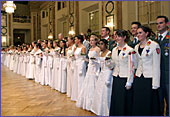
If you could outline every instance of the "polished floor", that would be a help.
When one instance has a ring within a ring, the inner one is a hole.
[[[36,83],[32,80],[27,80],[26,78],[16,74],[11,71],[6,67],[1,64],[1,116],[96,116],[92,113],[76,107],[75,102],[71,101],[66,95],[67,94],[62,94],[54,90],[47,86],[43,86],[37,83]]]

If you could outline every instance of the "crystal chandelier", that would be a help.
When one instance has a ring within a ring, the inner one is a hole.
[[[3,8],[4,7],[6,12],[9,13],[14,13],[15,8],[16,10],[16,5],[12,2],[14,1],[5,1],[7,2],[3,4]]]

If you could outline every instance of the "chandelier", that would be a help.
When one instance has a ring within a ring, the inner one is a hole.
[[[5,1],[7,2],[3,4],[3,8],[4,7],[6,12],[9,13],[14,13],[15,8],[16,10],[16,5],[12,2],[14,1]]]
[[[49,32],[48,39],[52,39],[51,40],[53,39],[53,35],[54,34],[50,33]]]

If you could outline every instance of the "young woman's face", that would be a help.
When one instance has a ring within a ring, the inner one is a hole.
[[[35,45],[33,41],[32,44],[33,48]]]
[[[148,32],[146,33],[141,29],[143,28],[138,28],[137,33],[138,40],[141,41],[145,40],[147,38]]]
[[[25,46],[23,49],[25,52],[27,50]]]
[[[104,42],[102,41],[100,41],[99,44],[99,46],[101,50],[102,51],[106,49],[106,46]]]
[[[116,38],[116,42],[119,44],[124,43],[124,41],[126,37],[127,36],[122,37],[117,35]]]
[[[55,41],[53,41],[53,46],[56,47],[57,45]]]
[[[51,48],[51,45],[49,41],[48,43],[48,47]]]
[[[64,47],[64,44],[61,40],[60,45],[60,47]]]
[[[73,44],[73,39],[72,41],[70,37],[68,37],[68,44],[69,46],[72,42]]]
[[[39,46],[36,46],[36,49],[39,49]]]
[[[75,44],[79,44],[80,42],[80,41],[76,36],[75,38]]]
[[[97,42],[93,37],[90,37],[90,44],[91,46],[95,46]]]

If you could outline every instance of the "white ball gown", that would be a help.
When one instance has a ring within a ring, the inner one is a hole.
[[[105,57],[100,57],[101,72],[100,73],[97,81],[96,86],[94,93],[94,99],[93,97],[92,107],[91,111],[97,115],[102,116],[109,116],[110,103],[111,97],[112,85],[113,79],[112,74],[112,70],[109,69],[106,65],[106,60],[105,60],[107,56],[112,52],[110,51],[109,50]]]
[[[43,52],[39,49],[36,53],[35,51],[34,57],[35,55],[35,62],[36,60],[35,64],[36,62],[35,67],[35,82],[38,83],[40,82],[41,72],[41,60],[40,53],[41,53]]]
[[[64,55],[63,57],[60,57],[59,71],[58,84],[58,91],[62,93],[66,93],[67,89],[67,59]]]
[[[76,48],[75,53],[74,51],[75,60],[72,61],[72,68],[74,69],[73,74],[72,85],[72,89],[71,100],[76,101],[77,101],[78,97],[79,94],[82,87],[82,84],[84,80],[86,72],[86,67],[84,59],[86,57],[81,55],[82,49],[83,48]]]
[[[66,95],[69,97],[71,97],[72,90],[72,86],[73,74],[73,68],[72,70],[73,62],[73,58],[72,60],[74,46],[71,47],[73,48],[68,48],[67,55],[67,91]]]
[[[89,61],[88,68],[85,79],[84,79],[81,89],[80,93],[78,97],[78,100],[76,104],[77,107],[80,107],[87,110],[91,110],[92,102],[94,95],[94,91],[96,86],[97,78],[98,80],[99,71],[99,67],[100,69],[99,65],[97,53],[96,51],[89,51]],[[94,58],[96,59],[91,59]]]
[[[60,60],[58,52],[60,48],[58,48],[54,50],[53,53],[53,64],[52,75],[51,88],[57,90],[57,86],[59,73],[59,62]]]

